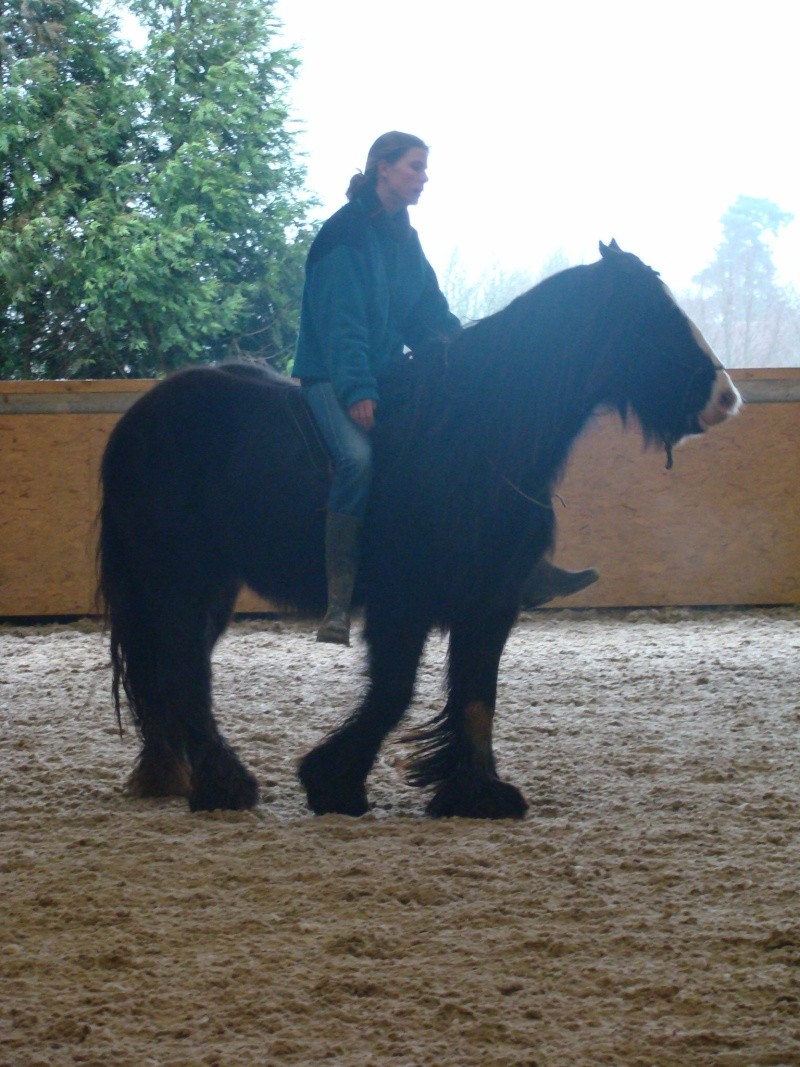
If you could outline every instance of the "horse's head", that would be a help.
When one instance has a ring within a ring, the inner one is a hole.
[[[614,240],[607,246],[600,242],[601,267],[610,274],[613,294],[611,299],[614,310],[622,310],[625,327],[617,340],[625,351],[617,353],[621,358],[620,372],[628,380],[619,382],[620,409],[631,406],[639,419],[646,437],[663,442],[670,459],[672,446],[687,436],[702,433],[736,413],[741,403],[741,398],[731,379],[697,327],[679,307],[658,274],[632,254],[623,252]]]

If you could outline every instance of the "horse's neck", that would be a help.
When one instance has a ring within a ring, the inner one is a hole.
[[[599,402],[597,397],[568,387],[562,397],[552,375],[543,376],[540,390],[530,390],[527,398],[509,393],[507,404],[490,402],[491,380],[459,396],[443,397],[441,402],[448,408],[449,439],[452,446],[460,452],[464,462],[480,463],[485,462],[526,491],[534,493],[552,487],[559,479],[573,447]]]

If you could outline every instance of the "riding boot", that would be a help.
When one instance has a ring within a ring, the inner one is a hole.
[[[350,645],[350,611],[354,585],[359,562],[360,548],[361,520],[350,515],[328,512],[326,522],[325,554],[328,589],[328,605],[326,615],[317,633],[317,642]]]
[[[542,605],[557,597],[566,597],[578,592],[597,581],[600,576],[598,571],[592,568],[576,571],[565,570],[552,564],[543,557],[533,569],[526,580],[521,593],[521,604],[524,609],[531,609]]]

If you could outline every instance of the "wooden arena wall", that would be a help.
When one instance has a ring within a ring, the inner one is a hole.
[[[615,416],[598,417],[579,440],[560,490],[565,506],[557,505],[559,533],[556,561],[567,567],[596,566],[602,580],[582,594],[553,606],[620,607],[667,605],[786,604],[800,602],[800,369],[739,371],[732,374],[748,403],[740,416],[727,425],[676,449],[674,469],[666,472],[663,452],[644,452],[634,424],[624,432]],[[153,382],[0,382],[0,617],[94,615],[94,530],[99,462],[108,434],[121,413]],[[247,591],[237,605],[242,612],[267,611],[269,606]]]

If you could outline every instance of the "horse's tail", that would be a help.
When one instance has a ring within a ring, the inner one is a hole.
[[[97,582],[96,601],[101,610],[105,626],[110,633],[110,651],[113,676],[112,691],[117,721],[121,734],[122,730],[121,701],[121,691],[125,688],[126,674],[125,634],[130,629],[125,621],[129,591],[126,587],[120,540],[111,520],[105,494],[105,488],[101,475],[101,486],[102,500],[98,514],[97,567]]]
[[[143,657],[144,650],[138,647],[142,642],[142,613],[139,602],[142,590],[136,591],[134,569],[130,558],[123,527],[115,504],[114,439],[113,433],[102,461],[100,476],[100,488],[101,500],[97,518],[98,531],[96,557],[97,575],[96,601],[110,636],[110,651],[112,671],[112,693],[118,726],[122,733],[122,702],[123,694],[137,729],[141,729],[143,713],[143,694],[137,692],[131,681],[131,663]]]

